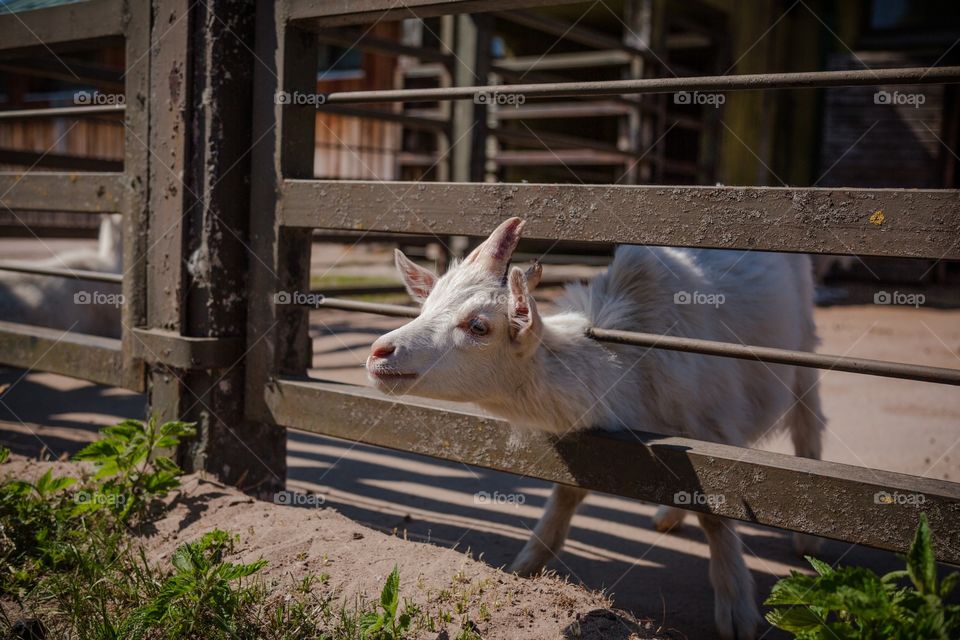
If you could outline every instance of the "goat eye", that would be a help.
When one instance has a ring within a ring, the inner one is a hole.
[[[471,333],[478,336],[483,336],[488,333],[488,329],[487,325],[483,321],[478,318],[474,318],[469,321],[468,326]]]

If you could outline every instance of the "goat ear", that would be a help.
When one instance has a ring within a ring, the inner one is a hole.
[[[478,263],[492,274],[502,278],[505,274],[513,253],[521,237],[521,231],[525,222],[517,217],[513,217],[500,224],[483,243],[467,256],[463,263]]]
[[[400,250],[395,249],[395,264],[403,279],[406,288],[410,296],[420,304],[428,297],[438,277],[427,269],[418,265],[405,256]]]
[[[529,291],[534,290],[540,283],[542,276],[542,265],[538,260],[534,260],[534,262],[529,266],[525,272],[525,276],[527,283],[527,287]]]
[[[510,300],[508,314],[512,341],[521,351],[523,355],[528,355],[533,353],[539,344],[542,331],[542,321],[535,302],[530,292],[524,271],[517,267],[510,270],[509,279]]]

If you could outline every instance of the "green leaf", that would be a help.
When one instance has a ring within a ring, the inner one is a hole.
[[[10,454],[10,450],[7,447],[0,445],[0,465],[8,460]]]
[[[826,576],[834,573],[834,569],[831,566],[824,562],[811,556],[804,556],[808,562],[820,576]]]
[[[906,557],[908,570],[911,580],[919,592],[923,594],[936,594],[936,567],[931,542],[931,534],[925,513],[920,515],[920,523],[917,529],[913,543]]]
[[[399,600],[399,571],[397,566],[395,565],[392,571],[387,578],[381,594],[381,604],[388,614],[391,621],[394,619]]]
[[[360,620],[360,626],[362,637],[367,638],[369,635],[378,631],[382,628],[385,622],[384,618],[376,613],[368,612],[363,615]]]
[[[775,609],[767,613],[765,617],[770,624],[780,629],[796,634],[818,628],[823,626],[825,622],[823,619],[808,607],[799,606],[793,607]]]
[[[939,595],[942,598],[946,599],[953,591],[960,577],[960,573],[954,572],[945,577],[942,581],[940,586]]]

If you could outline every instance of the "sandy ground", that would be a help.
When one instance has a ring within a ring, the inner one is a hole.
[[[471,552],[490,568],[507,564],[525,541],[540,512],[550,487],[541,481],[291,431],[289,437],[289,487],[323,494],[327,505],[356,523],[444,548]],[[712,638],[712,596],[707,579],[707,547],[701,531],[691,523],[666,536],[653,530],[650,520],[654,506],[610,496],[591,494],[574,520],[567,549],[551,565],[558,573],[593,590],[610,591],[615,606],[656,622],[678,637]],[[945,479],[960,478],[960,395],[953,387],[826,371],[822,377],[822,396],[828,423],[824,457],[829,460]],[[74,449],[90,438],[94,427],[118,416],[141,416],[144,400],[136,395],[45,374],[0,370],[0,385],[12,385],[0,394],[0,439],[19,452],[35,455],[42,443],[55,453]],[[960,311],[867,305],[821,308],[816,313],[822,352],[960,368]],[[311,315],[315,355],[315,376],[362,383],[362,363],[373,338],[401,322],[394,319],[324,310]],[[792,554],[787,534],[763,527],[741,526],[749,563],[762,598],[778,577],[803,564]],[[881,572],[901,565],[892,554],[830,541],[821,554],[825,561],[867,565]],[[382,260],[348,260],[342,270],[360,275],[390,275]],[[493,504],[476,499],[480,492],[515,496],[511,504]],[[783,438],[764,443],[762,448],[791,452]],[[770,631],[766,638],[785,637]]]
[[[308,576],[328,576],[328,580],[315,582],[315,596],[331,596],[351,607],[358,596],[376,599],[386,577],[396,565],[401,573],[401,601],[411,600],[437,621],[443,611],[453,618],[446,628],[450,637],[458,635],[462,625],[472,623],[484,638],[544,640],[558,638],[639,640],[669,637],[657,632],[653,623],[612,607],[609,598],[587,590],[557,575],[545,575],[529,580],[504,573],[465,554],[371,530],[329,508],[284,506],[255,500],[226,485],[195,475],[184,477],[182,489],[168,501],[172,507],[140,537],[149,561],[168,568],[173,550],[215,528],[240,534],[240,543],[226,561],[250,562],[263,558],[269,562],[259,574],[279,598]],[[18,457],[0,467],[0,475],[34,480],[52,466],[57,475],[81,475],[77,464],[40,462]],[[445,637],[442,633],[422,631],[410,637],[423,639]],[[463,602],[467,608],[456,609]]]

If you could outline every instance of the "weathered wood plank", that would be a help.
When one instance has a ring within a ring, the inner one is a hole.
[[[122,211],[124,175],[119,173],[41,173],[1,172],[0,180],[0,204],[12,210],[47,211],[77,213],[113,213]]]
[[[59,374],[113,386],[124,386],[123,359],[120,340],[96,336],[70,333],[60,330],[0,321],[0,363],[10,366]]]
[[[627,497],[676,506],[758,524],[768,525],[903,553],[909,547],[921,512],[926,513],[935,534],[934,547],[939,560],[960,564],[960,484],[689,439],[639,432],[615,433],[585,432],[558,439],[551,435],[512,427],[504,422],[443,404],[417,399],[398,401],[366,388],[289,377],[268,385],[264,394],[272,417],[278,424],[340,438],[451,460]]]
[[[960,190],[926,190],[744,187],[559,185],[547,184],[493,184],[286,180],[281,193],[282,223],[289,226],[443,235],[447,234],[486,235],[508,216],[520,216],[528,221],[523,233],[530,238],[775,251],[960,259]]]

